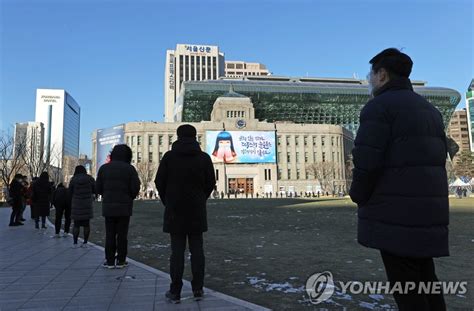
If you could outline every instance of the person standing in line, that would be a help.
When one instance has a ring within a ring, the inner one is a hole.
[[[105,219],[106,236],[105,249],[105,261],[102,266],[109,269],[126,267],[129,263],[126,261],[128,245],[128,231],[133,209],[133,202],[139,193],[140,189],[140,181],[136,169],[131,165],[132,155],[132,150],[125,144],[115,145],[110,155],[111,161],[101,166],[97,175],[97,193],[102,196],[102,215]]]
[[[42,172],[39,178],[33,185],[32,198],[32,202],[34,206],[35,214],[35,228],[39,230],[39,222],[41,217],[41,229],[47,229],[46,224],[46,217],[50,215],[51,197],[52,193],[52,189],[51,185],[49,181],[49,176],[47,172]]]
[[[203,247],[203,233],[208,230],[206,207],[206,203],[214,188],[216,183],[212,161],[209,155],[201,150],[196,138],[196,129],[188,124],[178,126],[177,132],[178,140],[174,142],[170,151],[166,152],[160,163],[155,180],[155,184],[165,208],[163,227],[163,231],[170,234],[171,244],[170,270],[171,280],[170,288],[165,295],[170,302],[179,303],[183,284],[182,279],[184,268],[184,254],[186,247],[186,240],[188,240],[191,257],[191,267],[193,278],[191,282],[193,294],[196,300],[203,298],[203,289],[205,270],[205,259]]]
[[[20,220],[21,216],[22,200],[22,186],[21,182],[22,174],[16,174],[11,182],[9,186],[9,193],[8,191],[9,198],[9,202],[12,208],[12,213],[11,213],[9,226],[19,226],[24,224]]]
[[[69,233],[71,222],[71,202],[68,189],[64,187],[63,183],[59,183],[56,189],[53,194],[52,203],[55,208],[55,237],[59,239],[63,215],[64,215],[65,221],[63,237],[67,237]]]
[[[87,247],[87,243],[90,235],[90,221],[93,217],[93,203],[96,191],[95,190],[95,182],[94,178],[87,174],[85,167],[79,164],[75,169],[74,174],[69,184],[69,188],[71,203],[71,217],[74,221],[73,232],[73,248],[78,248],[78,239],[80,232],[80,227],[84,227],[84,239],[81,247]]]
[[[415,282],[415,288],[403,293],[395,291],[393,295],[400,311],[413,310],[421,311],[446,310],[442,292],[426,294],[420,291],[420,283],[437,282],[433,257],[449,256],[448,236],[449,208],[447,175],[445,166],[448,150],[442,115],[439,110],[424,98],[414,92],[409,76],[411,72],[413,63],[410,57],[394,48],[389,48],[381,52],[370,60],[371,68],[368,78],[370,92],[373,97],[363,108],[360,114],[360,123],[352,152],[354,166],[350,197],[358,206],[358,242],[364,246],[380,250],[387,276],[392,287],[396,281],[403,289],[408,281]]]

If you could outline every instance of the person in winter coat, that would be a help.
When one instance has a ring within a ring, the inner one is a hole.
[[[155,184],[165,208],[164,216],[163,231],[170,234],[171,242],[170,274],[171,278],[170,290],[166,293],[166,297],[172,302],[176,303],[180,301],[181,290],[183,285],[182,280],[184,265],[184,254],[186,247],[186,240],[188,240],[191,257],[191,262],[193,278],[192,285],[193,294],[196,299],[202,298],[205,266],[205,260],[203,246],[203,233],[208,230],[206,207],[206,203],[215,186],[214,168],[210,156],[201,150],[199,144],[196,140],[196,130],[193,126],[186,124],[178,127],[177,132],[178,140],[172,144],[172,149],[164,155],[158,169],[155,180]]]
[[[84,227],[84,240],[81,247],[87,247],[87,243],[90,235],[90,221],[93,217],[93,203],[96,191],[95,190],[95,182],[94,178],[87,174],[85,167],[79,164],[75,169],[74,174],[69,184],[69,193],[71,200],[71,217],[74,221],[73,232],[73,247],[76,248],[78,244],[78,239],[80,232],[80,227]]]
[[[49,181],[49,176],[47,172],[42,172],[39,178],[33,185],[32,198],[32,202],[34,206],[35,214],[35,228],[39,230],[39,221],[41,217],[41,229],[46,229],[47,228],[45,224],[46,218],[50,213],[52,189],[51,185]]]
[[[21,182],[22,180],[22,174],[16,174],[10,184],[8,193],[9,195],[9,202],[12,208],[12,213],[11,213],[9,226],[19,226],[24,224],[20,221],[21,217],[22,204],[23,200],[22,195],[23,187]]]
[[[64,232],[63,237],[67,237],[69,233],[71,222],[71,202],[68,189],[64,187],[64,186],[61,182],[57,187],[53,194],[52,203],[56,210],[55,215],[55,237],[58,238],[60,237],[60,232],[63,215],[65,219]]]
[[[409,77],[413,63],[409,56],[392,47],[383,51],[370,60],[371,70],[368,77],[370,89],[373,97],[363,108],[360,114],[360,124],[352,151],[354,164],[352,185],[350,191],[351,199],[358,204],[358,242],[362,245],[380,250],[388,279],[391,283],[413,281],[419,286],[420,282],[437,281],[433,257],[449,256],[448,242],[449,205],[447,176],[445,166],[448,149],[442,115],[434,106],[421,96],[414,92]],[[417,288],[402,294],[395,291],[394,297],[400,310],[446,310],[443,294],[420,294]]]
[[[127,145],[119,144],[114,147],[110,155],[110,162],[101,166],[97,175],[97,193],[102,195],[102,215],[105,219],[106,236],[105,249],[105,255],[106,259],[103,265],[106,268],[125,268],[128,264],[126,260],[127,254],[128,242],[127,238],[130,219],[133,209],[133,202],[140,190],[140,181],[137,172],[134,167],[130,164],[132,159],[132,151]]]

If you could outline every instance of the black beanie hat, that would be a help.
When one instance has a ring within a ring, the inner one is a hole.
[[[177,132],[178,138],[182,138],[186,137],[191,138],[195,138],[197,133],[197,132],[194,126],[187,124],[183,124],[185,125],[182,125],[177,128]]]

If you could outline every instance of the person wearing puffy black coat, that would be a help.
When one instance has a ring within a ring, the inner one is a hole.
[[[34,206],[35,214],[35,225],[36,229],[39,229],[39,220],[41,216],[42,227],[41,225],[42,230],[47,228],[45,224],[46,217],[50,215],[51,199],[52,192],[53,188],[49,180],[49,174],[46,172],[42,172],[39,178],[34,182],[32,190],[32,202]]]
[[[126,260],[128,244],[128,232],[130,220],[133,210],[133,201],[138,194],[140,189],[140,181],[136,169],[130,164],[132,159],[132,151],[127,145],[122,144],[114,146],[110,156],[111,161],[101,166],[97,175],[97,193],[102,195],[102,215],[105,219],[106,234],[105,253],[106,260],[103,265],[105,268],[122,268],[129,264]]]
[[[363,108],[360,114],[360,124],[352,151],[354,167],[350,195],[353,201],[358,204],[358,242],[362,245],[380,250],[389,281],[412,281],[416,282],[437,281],[433,257],[449,256],[448,241],[449,205],[447,176],[445,166],[448,151],[442,115],[435,107],[421,96],[415,93],[408,78],[412,67],[412,62],[409,56],[395,49],[386,49],[371,60],[372,67],[369,78],[369,87],[374,97]],[[423,295],[414,290],[404,294],[393,293],[400,310],[445,310],[443,294]]]
[[[55,208],[55,237],[59,237],[62,221],[63,216],[64,214],[65,222],[64,229],[64,233],[63,237],[67,236],[69,232],[71,223],[71,202],[69,193],[68,189],[64,187],[63,183],[59,183],[56,189],[53,194],[52,199],[52,203]]]
[[[87,247],[87,244],[90,233],[90,221],[93,217],[93,203],[95,196],[95,182],[94,178],[87,174],[85,167],[81,165],[76,166],[74,174],[69,184],[69,189],[71,201],[71,217],[74,221],[73,234],[73,247],[77,247],[78,237],[80,233],[80,227],[84,227],[84,240],[81,247]]]
[[[12,207],[12,213],[11,213],[9,226],[19,226],[24,224],[21,221],[22,197],[22,189],[23,187],[21,183],[22,175],[17,173],[14,178],[10,184],[8,193],[10,198],[9,201]]]
[[[210,156],[201,150],[199,144],[196,140],[196,130],[193,126],[186,124],[178,127],[177,131],[178,139],[172,146],[171,150],[166,153],[161,160],[155,180],[155,184],[165,208],[164,216],[163,231],[170,233],[172,254],[170,260],[170,268],[171,282],[170,289],[166,294],[167,298],[174,301],[179,301],[182,287],[182,278],[184,267],[184,252],[186,248],[186,239],[188,239],[191,260],[193,279],[191,283],[194,296],[199,299],[202,295],[205,266],[205,260],[203,248],[203,233],[208,230],[206,207],[206,203],[215,186],[214,168]]]

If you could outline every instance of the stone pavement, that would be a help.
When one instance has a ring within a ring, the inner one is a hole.
[[[93,245],[88,248],[72,248],[72,237],[53,239],[54,229],[34,229],[34,222],[29,219],[28,208],[25,212],[26,221],[24,226],[8,227],[10,208],[0,208],[0,310],[160,310],[269,310],[260,306],[207,289],[203,300],[198,302],[193,301],[190,283],[185,280],[180,304],[170,304],[164,299],[164,294],[169,287],[169,275],[163,272],[129,259],[129,266],[124,269],[105,269],[100,266],[104,260],[103,248]]]

